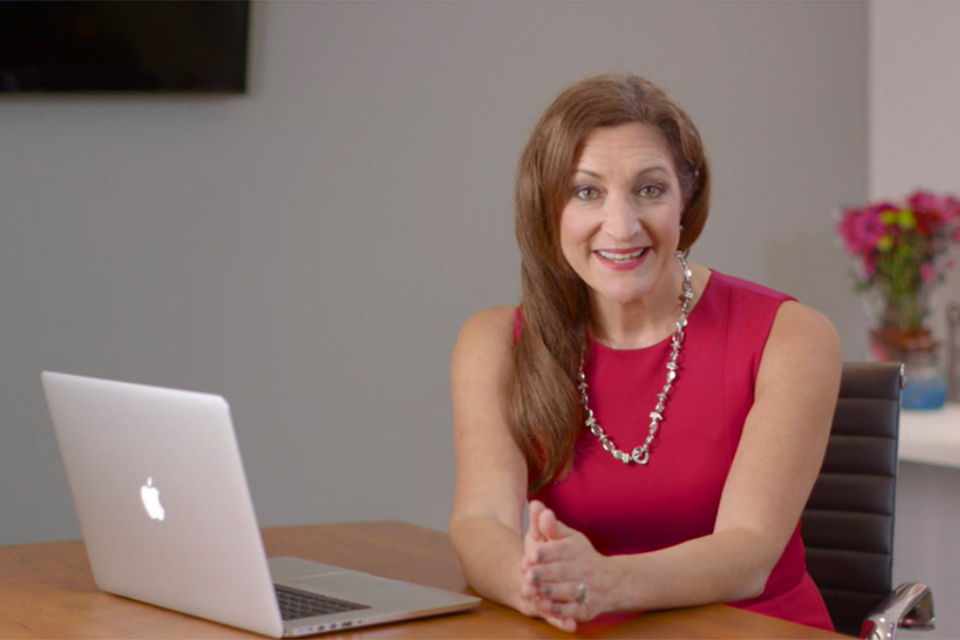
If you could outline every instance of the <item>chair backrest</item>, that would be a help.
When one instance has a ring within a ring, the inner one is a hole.
[[[824,463],[802,517],[802,534],[807,550],[808,571],[821,591],[837,631],[857,636],[864,619],[871,609],[891,591],[897,447],[902,379],[900,363],[845,363],[838,401]]]

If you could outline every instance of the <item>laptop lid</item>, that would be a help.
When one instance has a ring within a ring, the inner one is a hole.
[[[102,590],[273,636],[281,635],[282,625],[227,403],[218,396],[44,372],[42,380],[80,527],[96,583]]]
[[[271,636],[300,635],[458,611],[478,606],[478,598],[406,583],[298,559],[266,559],[227,403],[219,396],[44,371],[42,381],[95,582],[102,590]],[[361,613],[282,622],[273,582],[309,591],[328,592],[335,597],[370,597]]]

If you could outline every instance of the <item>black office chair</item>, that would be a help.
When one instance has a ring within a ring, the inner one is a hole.
[[[893,638],[896,628],[932,629],[935,623],[931,590],[922,583],[906,583],[892,591],[892,563],[900,397],[904,379],[900,363],[845,363],[840,392],[824,463],[802,518],[802,536],[806,545],[808,570],[821,591],[837,631],[879,640]]]

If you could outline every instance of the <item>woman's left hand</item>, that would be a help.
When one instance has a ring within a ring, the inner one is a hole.
[[[550,623],[568,632],[575,632],[578,622],[588,621],[600,614],[615,609],[612,597],[619,582],[614,561],[596,551],[585,535],[561,523],[553,512],[538,501],[531,501],[528,532],[524,540],[524,554],[521,568],[523,572],[521,588],[521,595],[535,604],[537,611]]]

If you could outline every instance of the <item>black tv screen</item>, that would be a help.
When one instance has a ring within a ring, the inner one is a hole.
[[[208,92],[215,93],[243,93],[246,89],[247,46],[249,13],[249,0],[0,0],[0,93],[36,92],[43,93],[76,92],[170,93]]]

